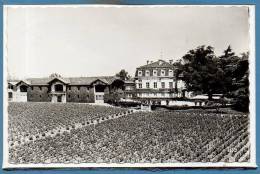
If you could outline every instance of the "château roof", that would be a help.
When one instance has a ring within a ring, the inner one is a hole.
[[[137,68],[137,69],[141,68],[139,69],[146,68],[173,68],[173,65],[168,62],[164,60],[159,59],[159,60],[155,62],[151,62],[145,65],[141,66]]]

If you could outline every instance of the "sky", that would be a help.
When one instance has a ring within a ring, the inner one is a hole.
[[[249,50],[249,38],[248,7],[225,7],[221,6],[215,7],[188,6],[184,7],[176,6],[152,7],[95,7],[91,6],[63,7],[55,6],[57,7],[23,6],[17,7],[7,6],[5,10],[6,21],[5,22],[5,54],[8,76],[19,78],[40,77],[47,77],[52,73],[58,73],[65,77],[92,76],[103,76],[114,75],[122,69],[127,70],[132,77],[137,66],[145,65],[147,60],[154,61],[161,59],[167,60],[171,59],[175,60],[180,59],[190,50],[202,45],[209,45],[214,47],[216,55],[221,55],[229,44],[238,55]]]

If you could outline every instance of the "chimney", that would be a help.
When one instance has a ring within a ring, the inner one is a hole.
[[[170,58],[169,63],[172,64],[173,62],[172,58],[171,60]]]
[[[149,60],[147,60],[147,64],[149,64]]]

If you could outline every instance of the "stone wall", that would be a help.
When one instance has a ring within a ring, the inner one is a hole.
[[[94,88],[89,86],[68,86],[67,89],[66,93],[67,93],[66,97],[67,102],[71,102],[86,103],[94,103]]]
[[[94,97],[94,88],[91,86],[67,86],[66,91],[66,102],[86,103],[93,103],[95,102]],[[52,96],[53,95],[49,94],[51,91],[50,86],[30,86],[32,87],[28,87],[27,98],[29,102],[51,102]],[[119,100],[119,98],[123,97],[124,93],[121,89],[115,88],[110,90],[109,92],[109,87],[106,87],[104,93],[104,101],[107,102],[111,100]]]
[[[51,102],[51,95],[48,94],[50,89],[49,88],[48,86],[30,86],[32,87],[28,87],[27,98],[28,101],[31,102],[29,101],[36,102]]]

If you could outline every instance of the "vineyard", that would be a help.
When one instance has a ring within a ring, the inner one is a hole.
[[[127,109],[99,106],[93,106],[85,104],[76,104],[28,103],[9,103],[8,111],[9,113],[9,162],[14,164],[37,163],[144,163],[200,162],[248,162],[250,158],[249,129],[249,120],[248,115],[240,113],[217,114],[204,111],[191,112],[187,111],[172,111],[136,112]]]

